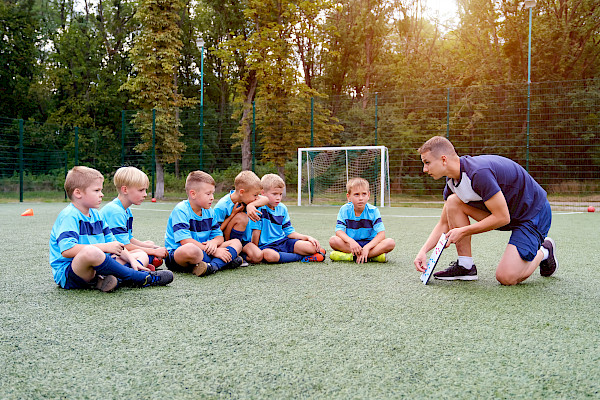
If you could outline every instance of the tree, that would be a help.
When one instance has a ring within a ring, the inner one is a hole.
[[[133,122],[141,133],[142,142],[135,149],[140,152],[150,150],[152,143],[152,108],[157,110],[155,122],[156,148],[155,158],[157,174],[157,181],[155,197],[164,198],[164,184],[163,163],[172,163],[180,159],[185,146],[180,139],[178,108],[194,105],[197,100],[185,98],[178,91],[176,76],[181,54],[182,43],[180,38],[181,30],[178,24],[181,2],[168,0],[141,0],[136,16],[141,26],[141,31],[134,41],[134,45],[130,52],[130,57],[134,66],[134,75],[122,86],[122,90],[128,90],[132,96],[130,102],[137,108],[142,110],[136,116]]]

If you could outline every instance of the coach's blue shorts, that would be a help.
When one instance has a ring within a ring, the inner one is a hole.
[[[512,228],[512,233],[508,244],[515,245],[521,258],[526,261],[532,261],[535,257],[549,231],[551,225],[552,215],[551,208],[549,203],[546,199],[546,203],[542,209],[532,220],[524,222]]]
[[[260,246],[260,250],[268,249],[272,249],[280,253],[282,252],[287,253],[294,253],[294,249],[295,243],[300,239],[294,239],[286,237],[271,243]]]
[[[64,284],[64,289],[90,289],[93,285],[95,283],[87,282],[82,278],[77,275],[73,270],[70,264],[65,271],[66,279],[65,286]]]

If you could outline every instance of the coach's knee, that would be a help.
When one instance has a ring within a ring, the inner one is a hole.
[[[446,200],[444,206],[444,207],[447,211],[452,212],[457,210],[466,204],[455,194],[451,194]]]
[[[496,278],[497,280],[500,284],[508,286],[515,285],[521,281],[521,277],[509,271],[497,270],[496,273]]]

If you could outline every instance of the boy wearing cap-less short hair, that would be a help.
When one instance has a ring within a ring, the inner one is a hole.
[[[120,242],[116,241],[110,230],[101,217],[97,209],[101,203],[103,196],[102,190],[104,178],[100,172],[94,169],[82,166],[76,166],[68,172],[65,181],[65,190],[71,202],[58,216],[51,231],[49,243],[50,249],[50,261],[55,282],[64,289],[97,289],[107,292],[114,290],[120,280],[124,283],[140,287],[166,285],[174,279],[171,271],[146,272],[138,270],[136,261]]]
[[[261,218],[258,222],[252,221],[248,224],[252,230],[252,245],[257,246],[262,252],[262,257],[264,261],[272,263],[282,263],[298,261],[307,262],[320,262],[324,261],[325,250],[321,248],[319,242],[313,237],[296,232],[291,223],[287,208],[281,201],[285,184],[282,178],[274,174],[265,174],[261,180],[262,186],[262,193],[268,200],[268,204],[259,208]]]
[[[166,248],[157,246],[151,241],[141,241],[133,237],[133,215],[130,209],[131,204],[140,205],[146,196],[149,183],[147,175],[142,171],[134,167],[130,166],[128,167],[122,167],[117,170],[114,177],[114,184],[118,192],[118,197],[106,205],[100,210],[100,214],[108,225],[116,239],[123,244],[132,255],[137,254],[141,254],[138,258],[141,265],[146,266],[151,270],[162,264],[162,259],[167,256]]]
[[[335,261],[351,261],[355,259],[358,264],[368,261],[386,262],[386,253],[391,252],[395,247],[395,241],[391,238],[385,238],[385,229],[378,208],[368,203],[370,196],[369,185],[368,181],[362,178],[352,178],[347,183],[347,203],[341,207],[337,219],[335,236],[330,238],[329,243],[334,251],[330,254],[330,258]]]
[[[169,252],[165,261],[166,267],[174,271],[189,272],[197,276],[204,276],[226,268],[235,268],[241,265],[243,260],[238,255],[242,247],[238,238],[225,241],[214,212],[210,207],[214,199],[215,181],[208,173],[201,171],[192,171],[187,177],[185,187],[188,199],[177,204],[169,216],[165,238],[165,246]]]

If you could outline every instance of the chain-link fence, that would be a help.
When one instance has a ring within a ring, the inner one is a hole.
[[[522,84],[427,89],[373,94],[360,98],[349,95],[329,98],[300,98],[258,101],[247,113],[246,141],[241,132],[242,110],[229,107],[222,108],[205,105],[203,109],[180,110],[170,113],[158,110],[154,112],[122,111],[120,126],[104,130],[65,128],[16,120],[0,119],[0,178],[2,182],[2,197],[18,199],[23,196],[46,196],[53,191],[61,195],[65,170],[76,164],[88,165],[97,168],[108,177],[121,165],[135,165],[155,178],[157,157],[164,174],[166,196],[182,197],[184,178],[190,170],[202,169],[212,174],[218,183],[218,192],[230,189],[235,175],[246,165],[260,175],[269,172],[285,173],[289,196],[293,196],[297,182],[296,151],[298,147],[331,146],[383,145],[389,148],[392,204],[440,199],[441,181],[434,181],[422,172],[422,164],[416,149],[432,135],[444,135],[452,141],[460,154],[498,154],[511,158],[525,167],[548,192],[554,205],[577,206],[600,203],[600,80],[587,80]],[[160,145],[167,140],[177,140],[180,157],[174,162],[163,161],[169,149]]]

